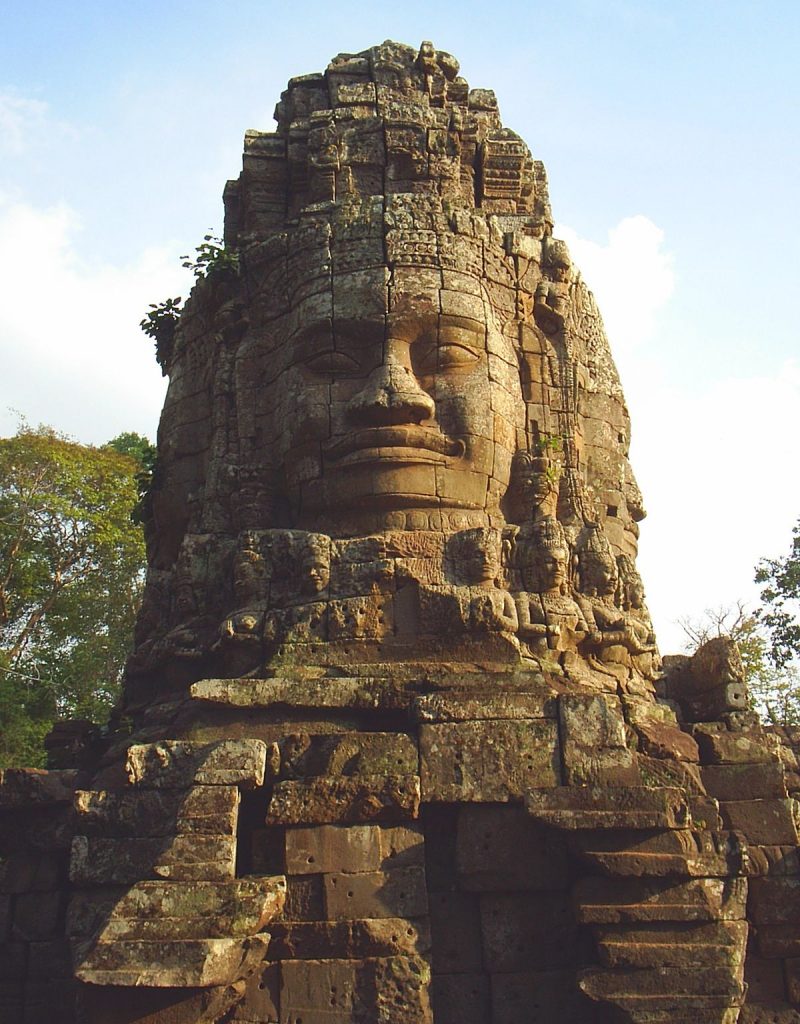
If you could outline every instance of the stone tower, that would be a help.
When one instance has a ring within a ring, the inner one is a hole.
[[[7,844],[8,942],[20,1021],[283,1024],[541,1024],[794,1022],[800,989],[800,904],[792,754],[749,713],[736,651],[723,640],[661,666],[635,563],[642,500],[628,461],[629,417],[596,304],[553,229],[544,167],[501,121],[493,92],[469,88],[450,54],[388,42],[291,81],[276,110],[277,131],[246,133],[243,171],[225,190],[225,259],[198,282],[176,326],[159,337],[158,358],[170,378],[148,511],[148,579],[123,697],[107,741],[78,765],[47,773],[7,772],[0,788],[0,811],[15,828]],[[71,962],[48,988],[36,983],[39,952],[56,959],[69,949]]]

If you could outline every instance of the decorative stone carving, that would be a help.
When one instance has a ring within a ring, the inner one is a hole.
[[[724,640],[668,665],[663,677],[635,560],[643,504],[628,461],[629,419],[597,306],[554,228],[544,167],[501,120],[494,92],[469,88],[454,58],[426,42],[418,50],[389,41],[290,81],[276,108],[277,131],[246,133],[242,174],[225,188],[225,245],[238,255],[238,270],[214,268],[196,286],[159,358],[170,377],[147,527],[150,568],[123,700],[106,731],[69,745],[87,724],[64,729],[50,743],[61,770],[0,773],[0,1001],[9,1020],[97,1024],[314,1024],[503,1024],[509,1022],[725,1024],[792,1020],[800,986],[796,799],[800,786],[790,735],[768,733],[747,710],[734,650]],[[83,771],[68,771],[72,747]]]
[[[554,517],[544,517],[532,524],[521,528],[515,539],[514,557],[523,590],[517,596],[520,636],[526,640],[532,653],[548,648],[552,650],[574,650],[590,631],[584,612],[571,593],[569,587],[570,554],[564,531]]]

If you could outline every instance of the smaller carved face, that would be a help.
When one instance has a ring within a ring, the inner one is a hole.
[[[643,609],[645,597],[644,588],[641,579],[638,575],[627,581],[625,588],[625,596],[627,607],[633,609]]]
[[[560,545],[554,545],[535,550],[525,560],[522,567],[523,584],[528,592],[549,592],[560,591],[567,582],[569,553],[566,548]]]
[[[501,537],[498,531],[485,528],[479,528],[463,532],[458,548],[458,568],[460,575],[471,583],[478,584],[492,583],[501,573]]]
[[[300,567],[301,577],[301,590],[304,595],[316,595],[327,587],[330,579],[330,563],[321,551],[311,549],[303,560]]]
[[[565,548],[558,547],[546,549],[542,552],[539,561],[539,570],[542,589],[548,591],[560,589],[567,581],[568,552]]]
[[[616,591],[619,579],[617,567],[613,558],[605,556],[598,552],[585,552],[581,558],[581,571],[582,589],[587,592],[593,592],[601,596],[611,596]]]

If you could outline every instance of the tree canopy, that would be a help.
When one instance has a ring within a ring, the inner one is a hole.
[[[142,530],[131,516],[140,498],[140,476],[150,468],[145,461],[149,442],[135,434],[121,435],[103,449],[80,445],[47,428],[24,428],[11,438],[0,439],[0,765],[42,763],[41,741],[57,717],[76,717],[104,721],[116,697],[140,599],[145,560]]]
[[[764,607],[758,615],[766,631],[769,640],[768,655],[774,666],[781,668],[800,655],[800,551],[800,521],[794,526],[790,553],[784,558],[761,560],[756,571],[755,581],[764,585],[761,594]]]

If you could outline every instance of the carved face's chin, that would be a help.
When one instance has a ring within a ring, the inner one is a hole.
[[[331,463],[324,462],[322,477],[292,486],[297,517],[307,529],[313,529],[315,522],[326,527],[337,514],[382,513],[412,509],[462,510],[483,512],[487,510],[487,476],[473,468],[465,458],[453,458],[426,449],[397,447],[390,450],[360,448]]]

